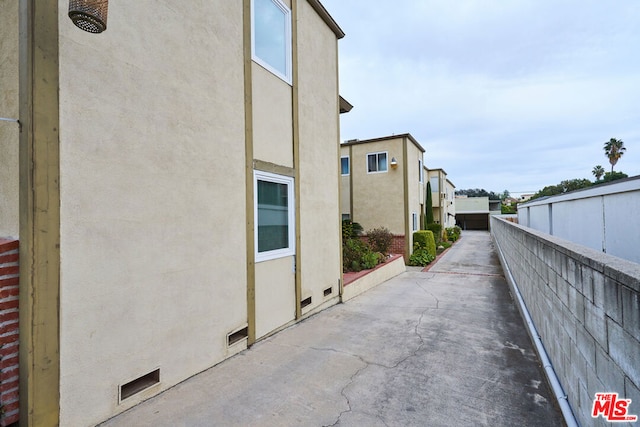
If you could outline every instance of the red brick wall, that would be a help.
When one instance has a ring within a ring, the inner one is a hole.
[[[393,235],[393,239],[389,253],[394,254],[402,254],[404,258],[406,264],[408,261],[407,254],[405,254],[405,249],[406,251],[405,245],[406,243],[404,235]],[[360,237],[365,243],[368,242],[367,235]]]
[[[19,262],[19,242],[15,240],[4,239],[0,238],[0,403],[2,411],[0,418],[0,426],[5,427],[19,421],[19,406],[18,389],[19,385],[18,372],[18,349],[19,331],[18,316]]]

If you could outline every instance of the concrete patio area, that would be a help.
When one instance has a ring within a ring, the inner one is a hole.
[[[488,232],[465,231],[462,238],[427,273],[412,269],[343,304],[332,307],[255,345],[251,348],[102,424],[106,427],[125,426],[437,426],[560,426],[564,423],[551,394],[519,313],[511,297]]]

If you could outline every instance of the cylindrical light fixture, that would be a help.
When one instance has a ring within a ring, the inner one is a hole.
[[[69,8],[68,15],[76,26],[85,31],[92,33],[100,33],[106,30],[107,24],[108,0],[69,0]]]

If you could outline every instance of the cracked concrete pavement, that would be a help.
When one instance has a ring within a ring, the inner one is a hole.
[[[561,426],[563,421],[551,394],[523,322],[511,297],[488,233],[465,231],[461,239],[427,272],[410,270],[354,299],[330,308],[257,344],[245,351],[108,421],[102,426],[368,426]]]

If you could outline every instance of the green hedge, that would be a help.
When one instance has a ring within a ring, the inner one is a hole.
[[[442,239],[442,225],[441,225],[437,223],[429,223],[431,224],[427,224],[426,229],[432,231],[434,236],[435,241],[441,241]]]
[[[426,249],[428,253],[434,257],[436,256],[436,246],[433,232],[429,230],[421,230],[413,233],[414,250],[417,248]]]

